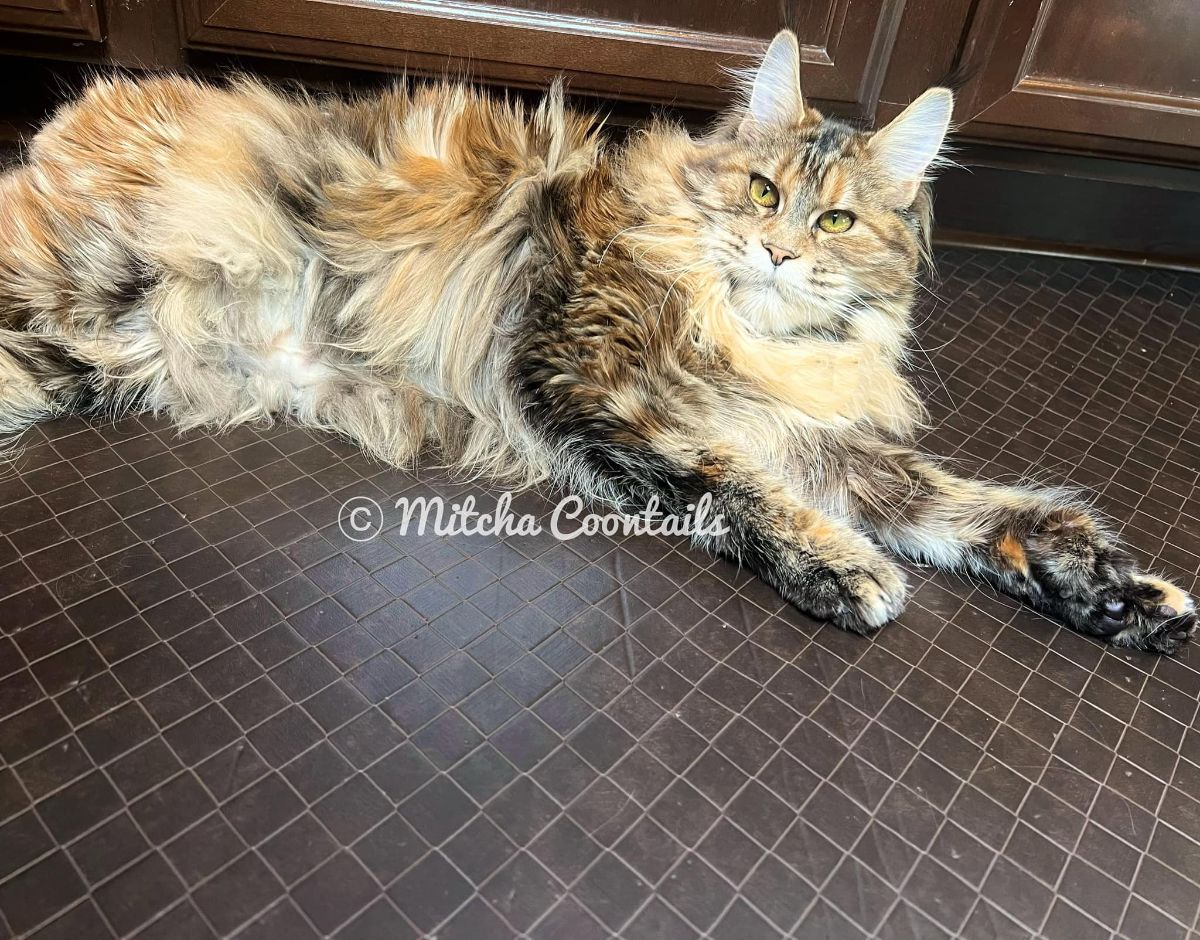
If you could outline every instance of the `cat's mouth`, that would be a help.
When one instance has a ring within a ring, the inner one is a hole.
[[[785,297],[797,297],[796,287],[788,281],[780,272],[778,268],[773,268],[769,270],[734,268],[727,272],[726,277],[731,287],[735,290],[767,290]]]

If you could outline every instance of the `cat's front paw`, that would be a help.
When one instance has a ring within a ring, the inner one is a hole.
[[[1194,600],[1177,586],[1139,571],[1132,561],[1086,513],[1066,509],[1051,516],[1020,546],[1001,543],[999,551],[1013,561],[1019,553],[1029,585],[1030,599],[1038,606],[1081,632],[1104,637],[1117,646],[1173,654],[1193,635],[1197,622]]]
[[[907,598],[907,588],[903,572],[871,545],[859,551],[839,553],[840,557],[821,557],[816,563],[803,566],[790,580],[783,592],[794,605],[819,619],[830,620],[843,629],[860,634],[870,634],[900,614]]]

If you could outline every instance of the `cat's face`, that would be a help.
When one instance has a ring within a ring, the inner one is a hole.
[[[721,131],[699,142],[681,178],[684,197],[692,203],[699,226],[697,252],[726,280],[735,310],[757,331],[773,336],[811,328],[828,329],[853,318],[874,300],[894,298],[911,291],[928,222],[927,199],[920,185],[941,144],[949,122],[952,97],[945,88],[928,91],[886,128],[871,135],[805,107],[800,93],[795,36],[786,32],[776,37],[753,81],[748,101]]]

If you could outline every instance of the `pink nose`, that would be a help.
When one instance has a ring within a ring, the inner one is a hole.
[[[796,254],[791,250],[763,241],[763,246],[768,252],[771,258],[773,265],[777,266],[781,265],[784,261],[795,258]]]

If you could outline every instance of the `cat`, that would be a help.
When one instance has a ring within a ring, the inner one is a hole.
[[[463,470],[529,485],[543,480],[635,512],[651,498],[678,514],[709,493],[727,531],[698,538],[701,547],[749,567],[802,611],[867,634],[899,614],[907,596],[903,571],[886,553],[978,576],[1078,630],[1121,646],[1173,654],[1195,630],[1195,602],[1179,587],[1141,571],[1082,502],[1066,492],[960,479],[909,445],[924,412],[903,371],[918,273],[930,249],[930,176],[950,125],[953,93],[933,87],[875,133],[823,116],[803,102],[796,36],[780,32],[736,101],[702,137],[660,118],[618,144],[604,138],[598,119],[568,109],[557,82],[534,108],[452,83],[396,87],[358,99],[282,94],[244,77],[220,88],[179,77],[99,79],[33,138],[24,162],[0,179],[0,430],[10,436],[51,415],[155,410],[185,428],[285,419],[347,437],[384,462],[406,464],[424,447]]]

